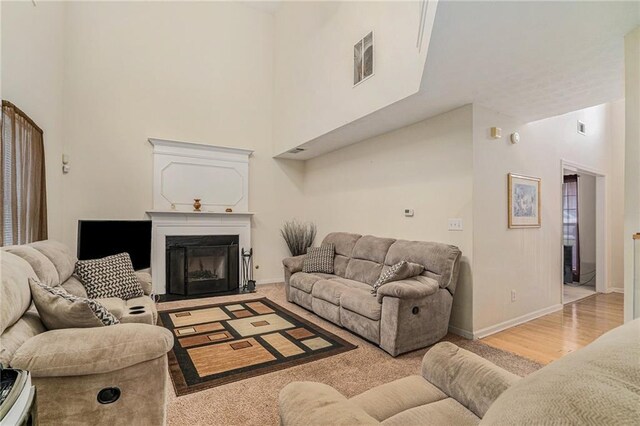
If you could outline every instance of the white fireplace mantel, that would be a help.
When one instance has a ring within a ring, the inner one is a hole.
[[[153,209],[146,212],[152,222],[152,245],[151,264],[154,294],[166,294],[166,236],[211,235],[238,235],[240,248],[249,249],[251,245],[251,220],[253,212],[248,211],[248,184],[249,176],[248,161],[253,151],[150,138],[149,142],[153,145]],[[202,206],[200,212],[193,211],[194,198],[200,198]],[[233,212],[224,212],[231,208]]]

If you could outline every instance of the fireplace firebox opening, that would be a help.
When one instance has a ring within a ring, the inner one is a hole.
[[[239,288],[239,235],[200,235],[198,236],[166,236],[166,266],[167,288],[169,294],[187,296],[236,292]]]

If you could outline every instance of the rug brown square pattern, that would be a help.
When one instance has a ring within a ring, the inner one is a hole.
[[[174,346],[169,355],[169,368],[175,391],[178,396],[313,361],[354,349],[356,346],[283,308],[266,298],[260,299],[162,311],[159,312],[159,324],[172,331],[174,335]]]

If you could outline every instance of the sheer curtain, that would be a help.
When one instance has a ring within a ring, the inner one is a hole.
[[[12,103],[2,100],[2,119],[0,153],[2,169],[0,175],[0,187],[2,191],[2,196],[0,200],[0,208],[2,215],[0,238],[0,245],[23,244],[47,238],[47,213],[43,132],[31,119]]]
[[[572,246],[572,264],[573,282],[580,282],[580,248],[578,219],[579,215],[578,206],[578,175],[565,175],[563,186],[563,222],[564,246]]]

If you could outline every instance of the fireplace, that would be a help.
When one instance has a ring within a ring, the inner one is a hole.
[[[166,236],[166,266],[167,288],[168,293],[176,295],[189,296],[207,294],[225,293],[238,291],[239,285],[239,235],[214,235],[188,236]]]

